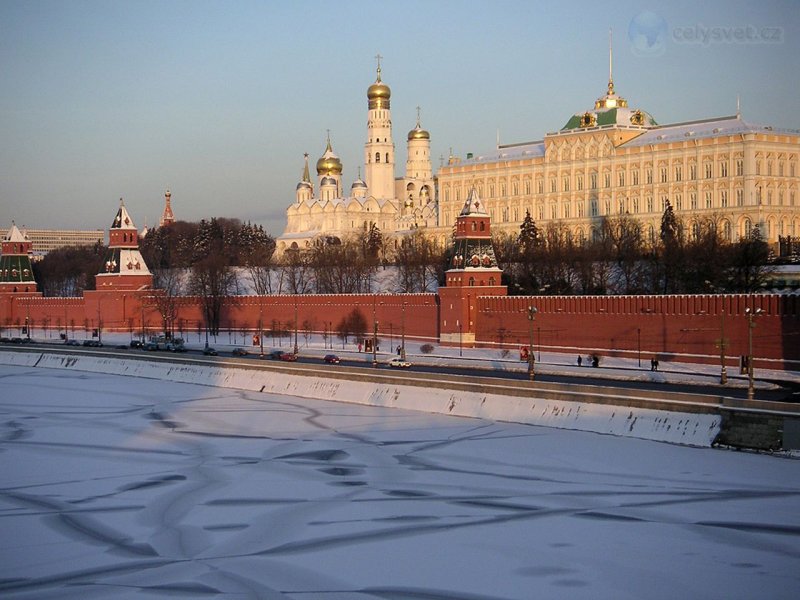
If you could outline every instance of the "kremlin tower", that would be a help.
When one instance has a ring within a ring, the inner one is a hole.
[[[171,193],[168,188],[165,193],[165,207],[163,213],[159,222],[159,227],[172,224],[175,220],[173,212],[171,206]]]
[[[109,230],[109,242],[108,251],[100,273],[96,275],[96,291],[115,290],[137,290],[152,287],[152,277],[139,250],[138,243],[138,232],[126,208],[122,199],[120,199],[120,206]],[[169,191],[166,198],[169,199]]]
[[[26,292],[37,292],[37,285],[32,270],[30,256],[32,249],[32,244],[27,235],[21,232],[12,221],[12,226],[2,241],[2,253],[0,257],[0,292],[9,292],[13,293]]]
[[[438,289],[441,300],[441,332],[440,343],[447,345],[461,345],[472,346],[475,341],[475,326],[476,316],[474,310],[476,298],[480,296],[507,296],[507,287],[501,284],[502,271],[498,266],[491,239],[490,218],[473,187],[456,222],[453,246],[450,259],[450,269],[446,271],[445,287]]]

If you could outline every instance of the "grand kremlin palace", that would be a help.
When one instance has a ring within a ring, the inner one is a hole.
[[[560,130],[544,135],[544,140],[499,146],[486,155],[449,158],[436,175],[434,194],[423,199],[416,195],[420,188],[430,189],[429,134],[418,126],[409,133],[409,160],[406,176],[395,180],[395,187],[384,186],[393,193],[372,194],[375,164],[370,164],[376,139],[375,85],[368,92],[370,107],[366,160],[367,181],[355,180],[358,200],[345,198],[313,199],[307,170],[299,186],[297,201],[287,209],[288,227],[279,240],[279,249],[301,239],[307,247],[316,236],[343,235],[374,221],[385,234],[400,237],[418,228],[427,231],[442,247],[449,243],[456,218],[473,186],[481,198],[496,230],[515,234],[528,211],[540,230],[557,221],[574,239],[590,240],[599,233],[602,218],[626,213],[643,222],[645,239],[656,239],[667,201],[684,222],[690,235],[707,219],[714,219],[725,239],[733,241],[750,235],[757,226],[762,237],[774,245],[781,236],[800,236],[799,183],[800,130],[753,124],[742,118],[741,114],[660,126],[646,110],[630,108],[627,100],[616,93],[611,73],[606,92],[587,109],[571,115]],[[381,145],[392,149],[390,164],[378,165],[384,169],[394,169],[391,121],[383,120]],[[413,144],[420,144],[424,152],[424,175],[414,182],[416,168]],[[326,176],[324,155],[318,164],[320,182]],[[389,89],[378,77],[384,102],[388,103]],[[341,165],[337,161],[335,176],[341,177]],[[406,188],[415,194],[404,196]]]

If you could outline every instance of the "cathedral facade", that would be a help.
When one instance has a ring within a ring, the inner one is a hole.
[[[422,227],[437,227],[438,215],[435,181],[430,158],[430,133],[421,127],[418,111],[416,126],[407,134],[407,156],[405,174],[399,178],[395,176],[396,159],[390,107],[391,90],[382,80],[379,61],[376,80],[368,89],[367,139],[364,152],[364,179],[359,175],[346,192],[342,175],[343,169],[342,162],[333,150],[329,135],[325,151],[316,163],[316,178],[312,181],[307,153],[301,179],[296,188],[295,200],[287,210],[287,225],[285,231],[276,241],[279,255],[288,250],[305,250],[317,243],[343,239],[357,232],[368,230],[374,225],[383,233],[400,237]]]

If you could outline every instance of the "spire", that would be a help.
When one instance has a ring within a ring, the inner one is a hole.
[[[612,30],[613,29],[609,28],[609,73],[608,92],[609,96],[614,94],[614,89],[612,69],[613,63],[613,53],[612,34]]]
[[[741,119],[740,101],[740,97],[738,93],[737,95],[736,107],[736,117],[737,119]]]
[[[165,192],[165,206],[161,217],[159,223],[160,227],[171,224],[175,221],[174,215],[171,206],[171,193],[168,188]]]
[[[377,59],[377,77],[376,81],[381,83],[381,69],[380,62],[383,57],[378,53],[375,58]]]
[[[302,181],[310,183],[311,181],[309,172],[309,168],[308,161],[309,153],[305,152],[304,155],[304,159],[305,163],[302,177]]]

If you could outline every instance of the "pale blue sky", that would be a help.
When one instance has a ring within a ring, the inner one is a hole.
[[[795,0],[764,2],[630,2],[434,1],[180,1],[0,0],[0,228],[14,220],[31,228],[107,228],[123,196],[138,227],[158,221],[166,187],[171,188],[176,217],[189,220],[219,216],[252,220],[279,236],[307,151],[313,164],[324,150],[327,129],[343,163],[346,190],[362,165],[366,128],[366,89],[375,79],[375,53],[383,55],[383,79],[391,87],[398,176],[405,166],[406,133],[415,125],[416,105],[422,106],[422,125],[431,132],[435,168],[441,155],[492,151],[499,128],[501,143],[531,141],[562,127],[572,113],[588,109],[606,89],[608,28],[614,30],[614,76],[617,92],[664,123],[735,114],[737,93],[747,121],[800,129],[800,8]],[[629,37],[631,21],[654,35],[650,44]]]

